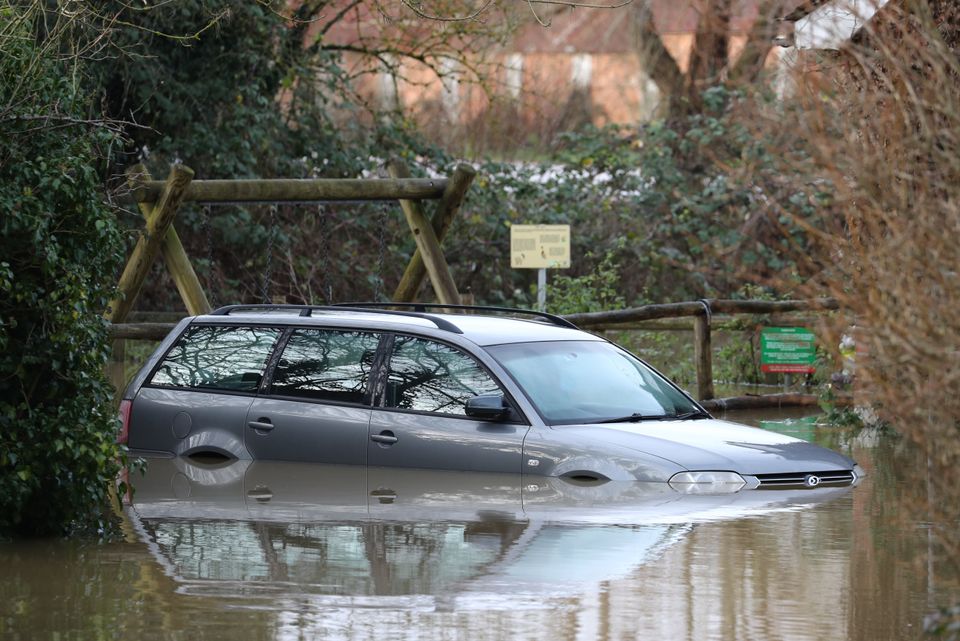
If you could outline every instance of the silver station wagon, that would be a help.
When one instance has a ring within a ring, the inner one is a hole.
[[[247,305],[226,307],[179,323],[127,387],[121,405],[121,438],[135,455],[214,459],[251,459],[521,474],[562,477],[586,483],[610,480],[662,482],[681,492],[733,492],[743,489],[854,485],[863,473],[851,459],[811,443],[783,435],[714,419],[676,385],[628,352],[553,315],[517,310],[421,305],[355,304],[344,306]]]

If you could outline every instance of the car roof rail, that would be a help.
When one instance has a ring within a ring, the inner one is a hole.
[[[232,312],[247,311],[263,312],[280,311],[298,312],[300,317],[312,317],[314,311],[338,312],[351,311],[406,317],[420,318],[432,322],[438,329],[458,334],[463,334],[462,330],[453,323],[445,319],[429,314],[416,311],[407,311],[380,309],[354,306],[350,304],[339,304],[327,306],[287,304],[235,304],[221,307],[213,311],[209,315],[219,316],[217,315],[229,316]]]
[[[307,305],[287,304],[235,304],[220,307],[210,312],[209,315],[229,315],[233,312],[237,312],[247,310],[263,312],[278,311],[298,311],[300,316],[307,317],[311,316],[311,311],[312,307]]]
[[[339,303],[332,305],[335,307],[346,306],[358,309],[374,309],[396,307],[412,308],[414,312],[424,313],[429,310],[444,309],[467,311],[477,311],[494,312],[524,316],[530,316],[545,320],[555,325],[573,329],[580,329],[574,323],[560,316],[544,312],[506,307],[465,305],[457,304],[431,304],[412,302],[354,302],[350,303]]]

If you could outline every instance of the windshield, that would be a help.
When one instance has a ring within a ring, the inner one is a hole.
[[[662,417],[695,412],[698,408],[674,386],[635,357],[610,343],[597,341],[565,341],[506,344],[487,348],[522,388],[545,420],[551,424],[593,423],[623,417]]]

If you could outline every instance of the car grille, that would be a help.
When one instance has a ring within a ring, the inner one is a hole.
[[[812,489],[816,487],[850,485],[854,480],[854,473],[849,470],[841,471],[823,471],[788,473],[760,474],[755,476],[759,481],[758,489],[803,488],[808,488]]]

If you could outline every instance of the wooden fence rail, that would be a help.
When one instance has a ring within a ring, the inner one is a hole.
[[[448,179],[399,178],[395,179],[259,179],[237,180],[195,180],[186,188],[182,202],[219,203],[258,203],[364,201],[407,199],[413,200],[428,199],[441,199],[447,189]],[[132,199],[136,202],[156,202],[163,190],[165,182],[156,180],[145,180],[131,190]]]
[[[572,314],[564,316],[570,321],[585,329],[593,329],[597,330],[621,328],[624,324],[657,319],[689,317],[711,314],[774,314],[799,311],[820,311],[835,310],[840,307],[834,298],[820,298],[809,300],[765,301],[761,300],[707,299],[697,301],[663,304],[655,304],[620,310]]]

